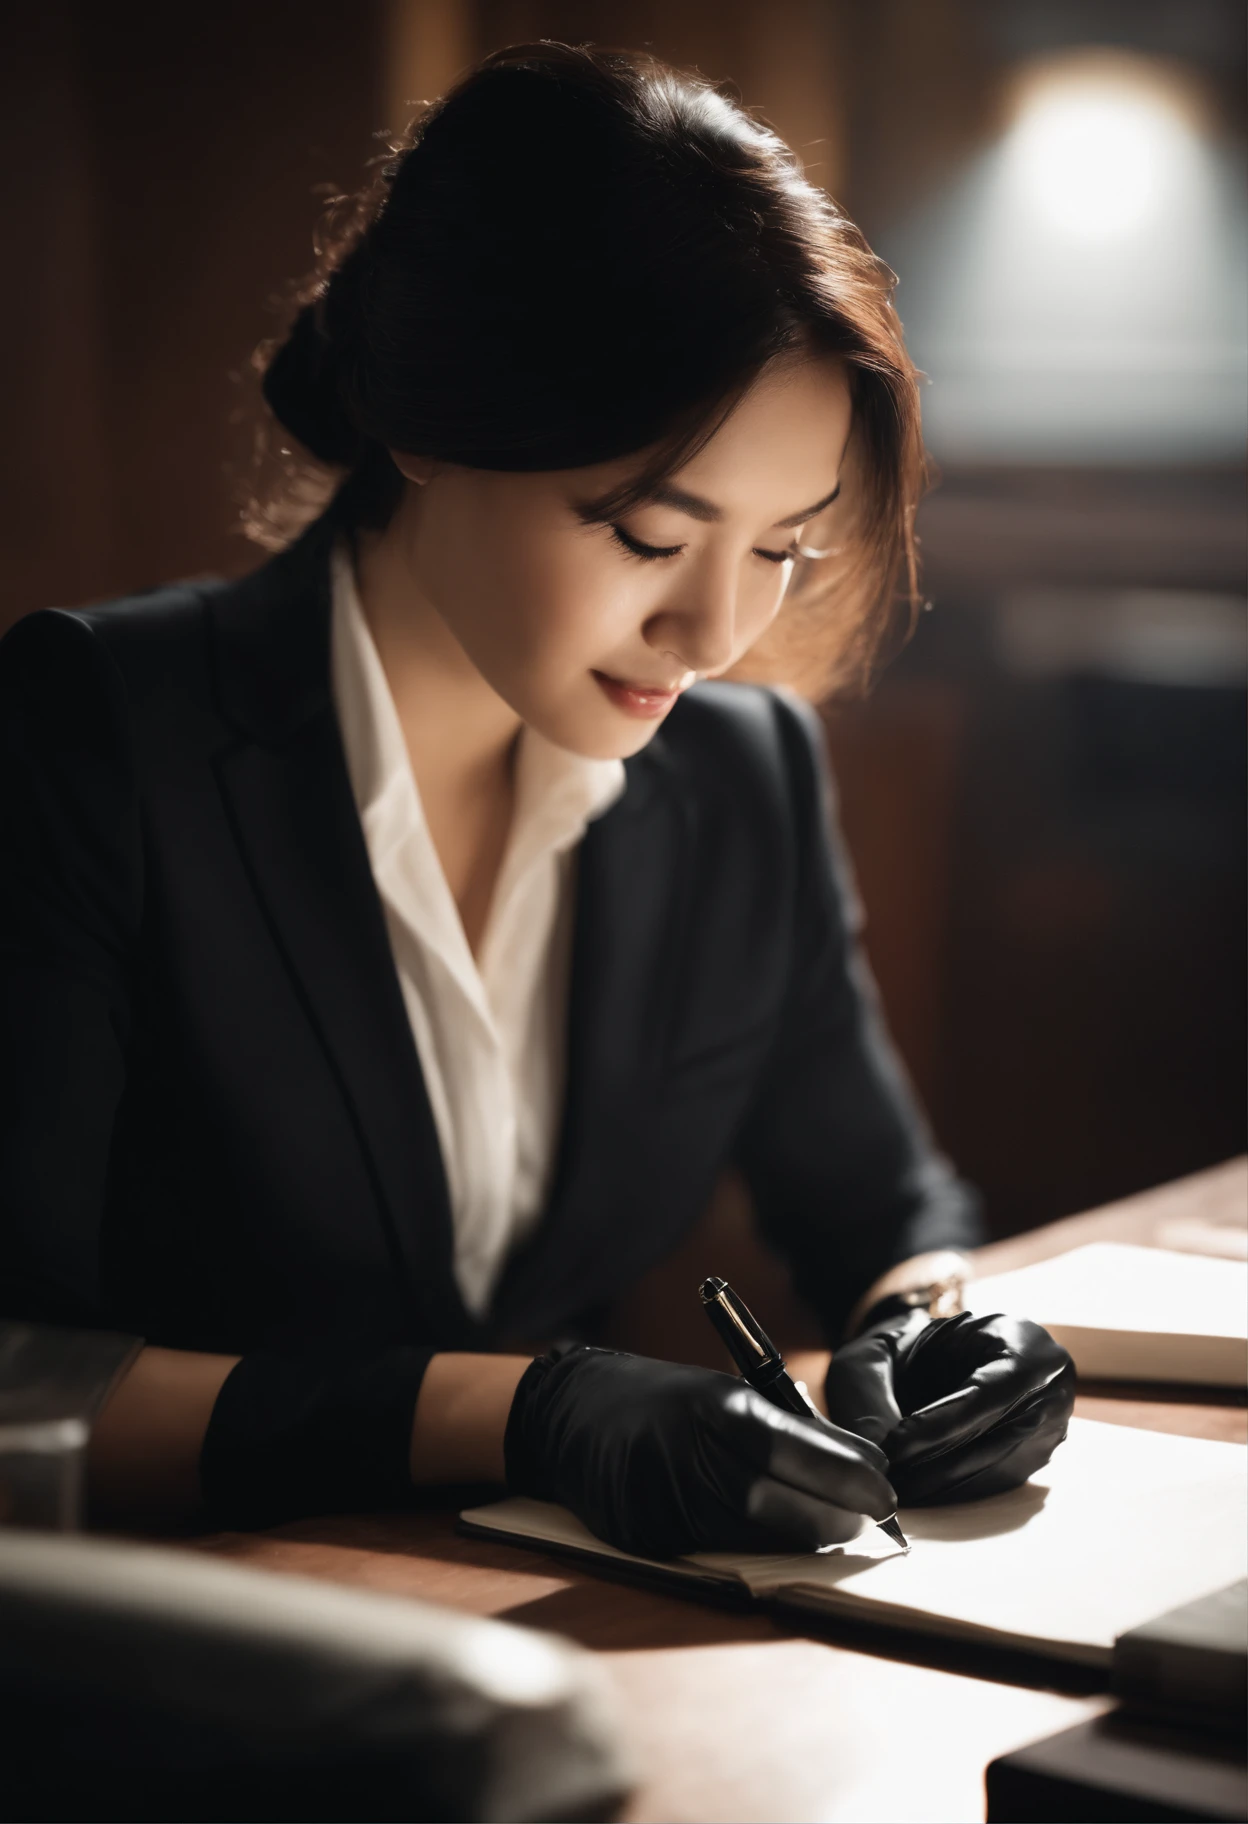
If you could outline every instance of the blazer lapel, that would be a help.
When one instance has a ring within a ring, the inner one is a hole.
[[[612,1208],[616,1162],[629,1115],[635,1115],[640,1085],[660,1085],[687,911],[693,810],[670,771],[660,735],[628,767],[628,788],[612,810],[590,825],[579,851],[563,1121],[553,1186],[545,1218],[529,1242],[510,1258],[492,1303],[493,1334],[535,1341],[550,1337],[569,1314],[605,1299],[629,1272],[631,1263],[621,1257],[621,1238],[630,1232]]]
[[[288,552],[215,600],[211,607],[219,694],[227,716],[247,737],[222,753],[216,762],[220,786],[259,900],[351,1111],[373,1181],[392,1257],[411,1288],[419,1336],[464,1347],[480,1330],[463,1305],[452,1271],[452,1218],[439,1140],[402,997],[345,763],[329,686],[329,552],[334,528],[321,520]]]

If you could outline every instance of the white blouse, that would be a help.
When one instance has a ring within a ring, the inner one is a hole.
[[[476,1316],[485,1313],[509,1249],[533,1229],[549,1191],[563,1097],[565,1034],[574,891],[574,849],[589,822],[615,802],[626,782],[622,761],[585,759],[555,746],[526,726],[521,732],[516,759],[513,820],[477,961],[473,956],[427,825],[391,691],[360,604],[349,551],[340,543],[332,557],[331,682],[352,788],[441,1145],[453,1216],[455,1276],[465,1303]]]

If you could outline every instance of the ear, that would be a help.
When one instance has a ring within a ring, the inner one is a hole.
[[[390,449],[389,453],[396,467],[406,479],[419,485],[424,485],[438,473],[444,465],[434,458]]]

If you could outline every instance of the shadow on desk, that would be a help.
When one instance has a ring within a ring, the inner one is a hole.
[[[478,1504],[483,1495],[477,1490],[478,1502],[426,1503],[411,1513],[330,1516],[296,1522],[256,1534],[219,1534],[195,1540],[196,1548],[269,1569],[363,1584],[395,1594],[416,1594],[550,1631],[599,1650],[632,1651],[774,1639],[775,1627],[747,1598],[704,1603],[668,1596],[631,1578],[611,1577],[609,1561],[603,1560],[606,1574],[588,1573],[558,1556],[464,1536],[455,1531],[461,1506]],[[620,1605],[620,1584],[631,1590],[626,1609]],[[500,1491],[490,1488],[483,1498],[495,1498]]]
[[[1210,1386],[1188,1383],[1097,1380],[1081,1378],[1077,1388],[1082,1397],[1110,1402],[1180,1405],[1194,1408],[1213,1407],[1248,1408],[1248,1387]],[[1185,1435],[1196,1435],[1184,1426]]]

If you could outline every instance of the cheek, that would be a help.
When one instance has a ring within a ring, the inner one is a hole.
[[[753,593],[746,613],[741,616],[740,632],[742,637],[742,647],[738,657],[742,657],[775,620],[782,607],[791,579],[790,573],[782,566],[775,566],[776,574],[765,579]]]
[[[645,614],[634,602],[625,566],[596,538],[563,528],[547,533],[525,526],[484,536],[447,524],[422,553],[419,582],[467,652],[495,687],[582,674],[599,662]]]

